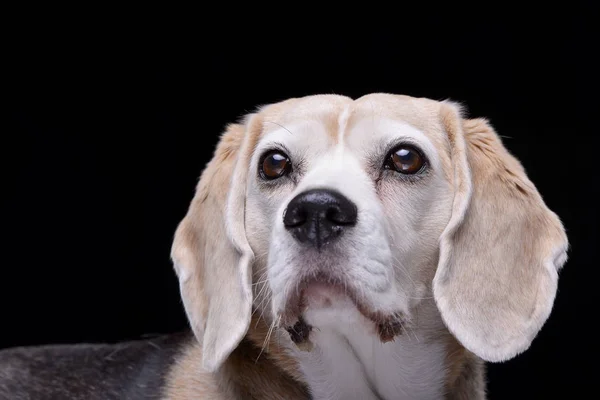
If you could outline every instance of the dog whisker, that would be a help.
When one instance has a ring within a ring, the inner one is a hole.
[[[259,353],[255,361],[256,364],[265,349],[270,338],[271,332],[273,328],[275,321],[273,321],[270,326],[266,336],[265,337],[263,344]]]
[[[267,120],[265,122],[274,124],[281,127],[282,128],[292,135],[294,134],[289,130],[289,129],[282,125],[276,122]]]
[[[262,319],[266,321],[264,318],[264,314],[265,308],[264,303],[266,300],[267,304],[271,299],[270,297],[266,297],[265,295],[265,297],[259,306],[259,307],[261,310],[261,312],[258,319]]]
[[[257,286],[261,284],[263,284],[269,281],[268,280],[267,278],[259,280],[251,285],[256,286]]]
[[[260,287],[260,289],[256,295],[256,297],[260,297],[267,288],[268,286],[265,281],[258,283],[263,286]]]
[[[262,318],[264,311],[265,307],[264,307],[266,302],[267,303],[271,300],[272,296],[273,295],[269,292],[265,292],[265,293],[262,297],[262,299],[259,299],[258,297],[254,299],[253,304],[256,305],[256,309],[260,309],[262,310],[259,319]],[[254,310],[253,314],[253,316],[255,312]]]
[[[416,284],[412,278],[408,270],[408,269],[396,256],[392,256],[394,263],[398,270],[404,274],[406,278],[410,281],[413,286],[417,285]]]

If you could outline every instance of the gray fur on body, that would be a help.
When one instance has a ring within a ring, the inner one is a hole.
[[[9,348],[0,351],[0,400],[114,400],[160,399],[166,376],[183,343],[192,338],[190,334],[182,333],[111,344],[61,344],[38,346]]]

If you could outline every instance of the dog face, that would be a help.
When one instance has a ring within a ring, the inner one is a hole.
[[[172,254],[189,320],[203,347],[204,366],[211,371],[218,367],[246,333],[253,307],[277,326],[287,328],[301,320],[313,325],[349,323],[347,310],[357,310],[366,326],[383,341],[391,340],[411,318],[411,311],[422,298],[432,295],[447,327],[465,347],[487,361],[504,361],[527,349],[550,313],[556,290],[557,272],[566,260],[567,239],[560,221],[546,206],[516,159],[509,154],[487,121],[464,119],[457,104],[375,93],[355,100],[339,96],[311,96],[266,106],[240,124],[229,126],[200,180],[193,203],[177,231]]]
[[[268,118],[251,158],[246,203],[246,231],[249,243],[256,257],[254,280],[256,305],[264,307],[270,298],[271,315],[279,326],[291,327],[302,317],[311,325],[344,323],[331,314],[343,314],[345,308],[357,308],[384,341],[410,317],[411,306],[426,293],[427,282],[433,278],[439,238],[449,219],[452,206],[453,189],[448,172],[449,165],[440,154],[448,149],[435,146],[442,143],[440,132],[433,130],[425,131],[409,124],[402,116],[402,100],[388,108],[386,99],[371,95],[355,102],[345,98],[319,97],[306,98],[289,104],[275,116]]]

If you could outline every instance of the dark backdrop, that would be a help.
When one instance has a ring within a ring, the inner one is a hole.
[[[591,9],[572,5],[549,14],[494,17],[495,11],[475,10],[458,20],[444,13],[398,14],[392,23],[366,17],[352,21],[340,16],[289,21],[290,12],[258,20],[248,15],[245,23],[199,10],[169,16],[113,13],[100,17],[89,11],[49,18],[44,12],[25,14],[9,29],[4,54],[7,116],[2,118],[2,259],[0,271],[1,347],[47,343],[126,340],[146,334],[186,330],[186,323],[169,257],[172,236],[191,199],[198,176],[211,155],[223,126],[261,104],[313,93],[337,93],[356,97],[377,90],[441,99],[449,98],[466,103],[471,116],[487,116],[504,138],[504,143],[522,162],[547,203],[564,221],[571,243],[570,259],[562,273],[554,312],[529,351],[508,363],[489,366],[491,399],[540,398],[566,389],[580,393],[596,384],[597,360],[596,331],[598,218],[597,135],[596,42]]]

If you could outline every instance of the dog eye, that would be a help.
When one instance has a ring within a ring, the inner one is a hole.
[[[283,176],[288,173],[291,169],[291,163],[289,157],[284,153],[280,151],[270,151],[262,157],[262,160],[260,164],[260,175],[265,179],[271,180],[279,178]]]
[[[420,152],[413,147],[408,145],[401,145],[390,152],[386,164],[386,168],[392,169],[403,174],[415,174],[421,171],[425,163],[424,157],[422,156]]]

